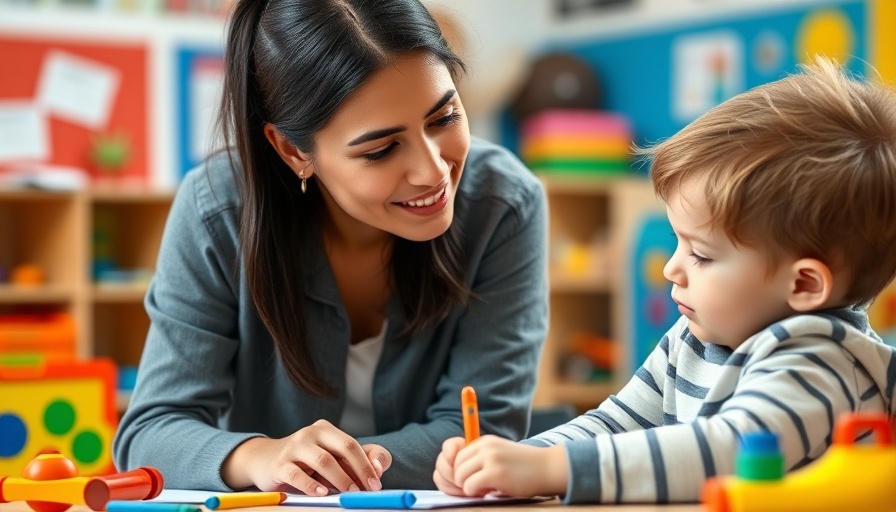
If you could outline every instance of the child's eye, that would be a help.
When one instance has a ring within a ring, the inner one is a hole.
[[[699,255],[693,252],[689,253],[695,260],[694,265],[702,267],[712,262],[714,260]]]
[[[393,142],[383,149],[378,151],[361,155],[364,158],[368,160],[373,161],[379,160],[385,157],[396,147],[398,143],[393,141]]]

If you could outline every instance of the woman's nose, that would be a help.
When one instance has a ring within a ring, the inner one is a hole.
[[[414,157],[412,161],[408,162],[409,168],[409,173],[408,181],[415,185],[431,186],[440,182],[448,172],[449,168],[448,164],[442,157],[441,149],[437,142],[427,138],[423,138],[418,146],[418,150],[413,153]]]

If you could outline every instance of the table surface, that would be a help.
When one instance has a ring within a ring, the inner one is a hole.
[[[703,508],[699,504],[677,505],[604,505],[580,506],[564,506],[557,499],[547,502],[522,505],[508,505],[477,507],[467,507],[447,509],[440,509],[448,512],[455,510],[462,512],[507,512],[513,510],[525,510],[535,508],[551,508],[553,512],[588,512],[616,510],[628,512],[702,512]],[[231,509],[237,512],[327,512],[330,507],[272,506]],[[34,512],[22,501],[8,503],[0,503],[0,512]],[[65,512],[93,512],[87,506],[74,506]],[[201,507],[206,511],[205,507]]]

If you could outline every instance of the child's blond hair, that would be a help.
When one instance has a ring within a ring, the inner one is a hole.
[[[896,92],[877,82],[856,80],[826,58],[818,58],[814,65],[801,66],[801,73],[755,88],[717,106],[667,140],[655,146],[637,151],[652,161],[651,174],[656,193],[666,201],[683,181],[693,178],[705,179],[705,191],[714,229],[721,229],[736,243],[768,251],[771,264],[782,254],[816,258],[846,276],[848,283],[844,299],[850,304],[868,304],[896,275]]]

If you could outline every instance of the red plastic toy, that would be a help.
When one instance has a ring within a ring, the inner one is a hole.
[[[45,453],[39,455],[26,466],[22,478],[0,477],[0,503],[23,500],[36,512],[63,512],[73,505],[85,505],[95,511],[105,510],[107,502],[114,500],[143,500],[155,498],[160,494],[164,486],[164,479],[157,469],[149,467],[141,467],[128,472],[92,477],[79,477],[77,469],[72,461],[57,453]]]

